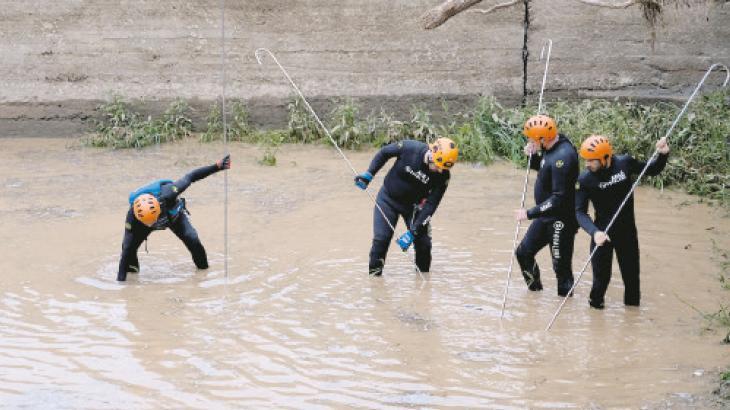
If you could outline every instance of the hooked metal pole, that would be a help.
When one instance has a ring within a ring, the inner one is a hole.
[[[722,87],[726,87],[730,78],[730,69],[726,66],[719,63],[715,63],[708,68],[704,75],[671,125],[663,138],[668,139],[671,133],[702,86],[709,75],[715,68],[720,67],[726,71],[726,77]],[[646,172],[649,166],[659,155],[659,151],[656,149],[633,184],[630,190],[612,217],[604,232],[607,234],[623,208],[631,196]],[[570,290],[563,299],[555,313],[545,329],[545,331],[550,330],[568,299],[578,284],[589,263],[599,247],[596,245],[585,262],[578,276]]]
[[[272,52],[265,48],[260,48],[255,51],[255,56],[259,65],[263,64],[260,53],[265,52],[271,57],[280,69],[314,118],[325,133],[342,158],[344,159],[354,176],[357,176],[358,174],[353,165],[341,149],[326,126],[324,125],[299,88],[289,75],[285,68],[280,64],[278,60]],[[370,191],[364,190],[393,232],[397,234],[394,225],[389,220],[382,209],[373,196]],[[425,280],[424,276],[413,259],[413,263],[414,267],[421,279]]]
[[[500,320],[503,318],[505,309],[506,303],[515,256],[514,255],[517,245],[517,241],[521,225],[521,221],[517,221],[513,241],[512,251],[510,255],[510,261],[500,314]],[[539,115],[542,110],[542,104],[543,96],[548,70],[552,46],[552,40],[548,38],[547,43],[548,47],[545,66],[541,88],[539,97],[539,101],[537,113]],[[530,167],[532,160],[532,153],[529,154],[525,173],[525,177],[521,199],[520,208],[524,208],[529,177]],[[545,45],[543,45],[540,56],[542,60],[545,49]]]

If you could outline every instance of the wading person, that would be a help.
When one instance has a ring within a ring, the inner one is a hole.
[[[634,214],[633,193],[610,228],[610,232],[604,231],[633,185],[632,175],[639,174],[647,164],[628,155],[614,155],[609,141],[606,137],[593,135],[586,139],[581,145],[580,154],[585,161],[587,170],[581,173],[577,187],[575,204],[576,216],[580,225],[592,238],[590,248],[592,252],[595,247],[599,247],[592,258],[593,282],[589,300],[590,306],[597,309],[604,309],[604,298],[611,276],[611,268],[614,249],[624,284],[624,304],[628,306],[640,306],[639,246]],[[645,175],[653,176],[658,175],[665,167],[670,149],[664,137],[655,143],[659,156],[649,164]],[[595,210],[595,219],[591,220],[587,212],[589,200]]]
[[[123,240],[117,280],[126,281],[127,272],[139,273],[137,251],[142,242],[146,239],[153,230],[162,230],[169,228],[185,245],[190,252],[197,269],[208,269],[207,255],[195,229],[190,223],[185,205],[185,199],[179,197],[191,184],[224,169],[230,169],[230,154],[214,164],[196,169],[176,181],[168,180],[158,180],[140,188],[130,194],[129,200],[130,206],[125,223],[125,232]]]
[[[538,291],[543,289],[539,268],[534,256],[546,245],[550,246],[553,268],[557,277],[557,294],[566,297],[573,284],[572,259],[575,235],[578,228],[575,216],[575,185],[579,171],[578,155],[574,146],[564,135],[559,134],[554,119],[544,115],[537,115],[527,120],[524,127],[524,133],[529,139],[524,149],[525,155],[531,155],[530,168],[538,170],[534,191],[535,206],[530,209],[520,209],[515,211],[515,216],[518,221],[533,220],[515,252],[516,257],[529,290]]]
[[[440,137],[430,146],[423,142],[408,140],[386,145],[375,155],[367,171],[355,177],[355,184],[362,189],[366,189],[373,177],[391,157],[397,159],[385,177],[383,185],[377,196],[376,203],[382,209],[384,216],[375,206],[373,225],[374,234],[369,259],[369,275],[381,276],[390,241],[394,233],[391,227],[396,225],[399,215],[404,219],[407,230],[396,242],[405,252],[413,242],[416,256],[416,265],[421,272],[429,272],[431,262],[431,235],[430,222],[447,188],[450,176],[450,170],[458,159],[458,150],[454,142],[448,138]]]

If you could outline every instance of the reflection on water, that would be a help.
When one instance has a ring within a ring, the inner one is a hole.
[[[348,172],[326,149],[315,149],[320,160],[273,168],[242,164],[231,173],[231,244],[228,276],[223,270],[221,208],[208,200],[221,196],[221,179],[199,182],[186,193],[194,222],[208,251],[211,269],[196,270],[182,244],[169,231],[152,234],[147,252],[140,248],[141,272],[120,285],[115,279],[130,175],[116,174],[122,163],[142,182],[148,177],[143,158],[127,152],[107,152],[95,177],[106,181],[101,187],[79,184],[73,192],[44,190],[51,184],[29,170],[0,184],[1,194],[33,186],[29,203],[7,208],[0,215],[3,269],[0,294],[0,402],[3,408],[343,408],[582,408],[594,405],[636,407],[671,393],[696,392],[704,388],[695,374],[698,368],[709,368],[722,360],[723,350],[698,333],[697,318],[671,295],[678,290],[691,303],[703,303],[718,286],[714,281],[704,225],[717,222],[707,213],[695,213],[696,227],[688,227],[674,208],[647,213],[643,203],[636,204],[642,226],[661,222],[661,233],[641,228],[645,298],[639,310],[621,306],[621,280],[613,280],[605,312],[587,309],[590,271],[550,334],[542,330],[559,302],[546,256],[541,254],[546,290],[539,293],[527,292],[518,273],[514,272],[504,321],[499,319],[513,226],[500,205],[519,196],[507,167],[499,178],[485,179],[491,168],[459,169],[435,221],[433,272],[421,279],[413,270],[411,257],[392,248],[383,278],[367,276],[371,206],[361,194],[342,183]],[[175,175],[214,156],[218,147],[182,143],[155,154]],[[70,152],[58,147],[38,156],[61,175],[60,184],[74,185],[71,167],[88,166],[83,150]],[[677,248],[675,236],[694,243],[691,255],[667,250]],[[316,168],[319,182],[307,190],[303,167]],[[586,236],[577,238],[576,261],[587,254]],[[234,147],[234,156],[251,155],[252,148]],[[728,223],[717,226],[717,240],[728,232]],[[352,155],[359,165],[368,163],[366,153]],[[482,205],[476,212],[468,205],[478,200]],[[707,272],[686,278],[687,270]],[[292,164],[284,149],[282,164]],[[0,165],[13,170],[13,159]],[[78,217],[58,210],[76,210]],[[27,219],[32,206],[36,217]]]

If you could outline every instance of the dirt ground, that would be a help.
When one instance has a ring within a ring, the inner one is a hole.
[[[178,177],[196,167],[212,163],[224,153],[223,145],[188,142],[141,150],[115,151],[80,148],[75,140],[43,139],[3,139],[0,167],[0,402],[3,408],[86,409],[109,408],[157,409],[162,408],[515,408],[722,408],[712,391],[718,387],[718,373],[730,367],[729,347],[720,343],[723,335],[707,331],[695,309],[711,313],[728,300],[718,281],[719,269],[712,248],[730,249],[730,221],[725,214],[681,193],[639,188],[636,201],[642,268],[642,307],[626,309],[622,303],[623,288],[616,265],[604,312],[588,309],[589,270],[550,333],[543,330],[559,303],[546,250],[539,255],[546,290],[528,293],[518,272],[513,272],[505,319],[499,319],[514,229],[512,210],[519,203],[523,171],[503,162],[488,166],[457,164],[449,189],[433,221],[433,271],[422,280],[413,271],[410,258],[392,246],[383,278],[367,277],[367,258],[372,232],[372,202],[353,186],[350,171],[331,147],[286,146],[277,153],[277,167],[260,166],[261,148],[232,144],[233,169],[228,174],[229,274],[224,273],[224,175],[218,174],[192,185],[185,194],[192,219],[208,251],[211,269],[197,271],[184,247],[169,231],[154,233],[140,252],[141,272],[121,284],[115,280],[129,192],[153,179]],[[588,254],[588,235],[578,232],[573,267],[579,270]],[[357,168],[365,169],[373,152],[348,153]],[[376,176],[372,189],[380,187],[384,172]]]

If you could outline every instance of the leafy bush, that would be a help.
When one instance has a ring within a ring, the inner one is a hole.
[[[480,99],[475,107],[465,112],[452,113],[444,106],[445,118],[438,124],[433,119],[431,113],[422,108],[414,107],[409,118],[399,119],[384,110],[364,117],[359,108],[352,100],[346,100],[335,107],[323,121],[327,124],[335,141],[343,148],[356,149],[369,146],[374,147],[405,139],[414,139],[429,142],[439,135],[449,136],[459,144],[461,161],[488,163],[502,157],[523,167],[527,161],[522,151],[525,140],[521,133],[524,122],[537,111],[535,106],[505,108],[492,97]],[[716,200],[730,207],[730,92],[722,90],[696,98],[670,136],[670,165],[659,176],[647,178],[647,183],[657,186],[675,185],[683,188],[689,193]],[[632,101],[585,100],[553,102],[547,105],[546,112],[556,119],[559,129],[578,146],[590,134],[608,135],[616,153],[628,153],[639,159],[646,159],[654,152],[654,143],[666,133],[679,111],[679,107],[669,103],[640,104]],[[86,140],[87,145],[118,148],[138,147],[185,138],[192,132],[192,125],[187,116],[188,106],[180,99],[171,105],[161,119],[141,118],[120,96],[115,96],[111,101],[99,107],[103,117],[96,125],[96,134]],[[228,140],[260,144],[267,147],[267,163],[271,163],[280,143],[331,143],[300,98],[296,98],[288,104],[289,117],[286,130],[258,130],[251,126],[247,109],[241,101],[234,101],[229,105]],[[200,137],[201,141],[222,140],[222,124],[219,104],[214,104],[208,114],[206,131]]]
[[[227,131],[226,136],[228,141],[250,142],[255,132],[249,121],[249,114],[243,102],[234,99],[225,109],[231,114],[226,117],[226,123]],[[221,105],[216,103],[212,105],[207,118],[207,127],[205,132],[200,137],[201,142],[207,142],[223,140],[223,119],[221,113]]]
[[[152,119],[150,115],[144,120],[139,113],[131,111],[129,105],[121,96],[116,95],[108,102],[101,105],[96,109],[102,113],[101,119],[95,122],[95,133],[82,141],[86,146],[120,148],[140,148],[145,146],[178,140],[190,136],[193,130],[191,121],[187,115],[189,108],[186,102],[182,100],[177,100],[171,104],[160,119]]]

